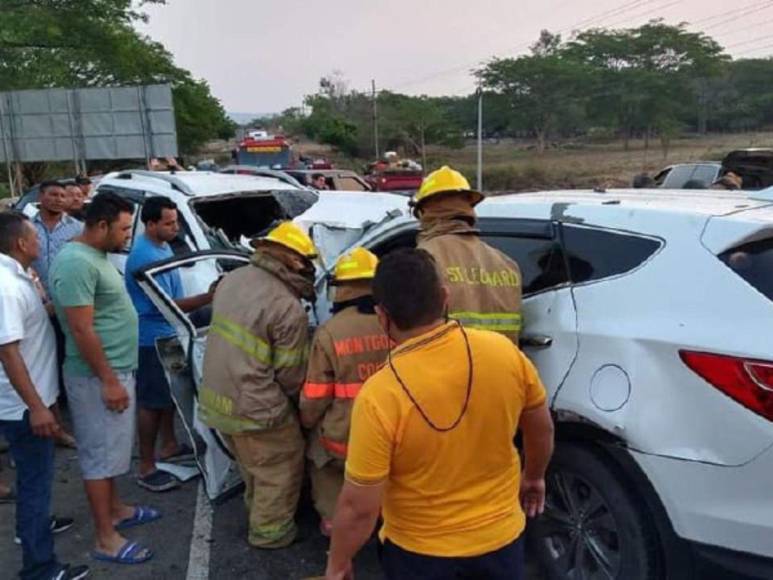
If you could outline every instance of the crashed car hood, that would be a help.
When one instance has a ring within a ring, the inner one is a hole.
[[[345,249],[351,246],[374,226],[408,214],[408,198],[388,193],[321,191],[317,202],[302,214],[296,217],[294,221],[309,232],[320,252],[323,262],[329,264]]]

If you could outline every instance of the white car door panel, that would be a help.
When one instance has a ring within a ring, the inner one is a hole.
[[[236,488],[242,482],[237,468],[221,434],[201,422],[198,412],[197,395],[201,384],[203,359],[209,322],[196,314],[185,314],[156,281],[155,277],[176,268],[205,267],[216,276],[228,269],[249,263],[249,257],[237,252],[223,251],[206,251],[186,256],[175,257],[149,266],[138,273],[138,284],[175,330],[176,337],[157,341],[157,348],[170,384],[174,401],[195,452],[197,465],[204,479],[207,495],[212,500],[217,500]]]

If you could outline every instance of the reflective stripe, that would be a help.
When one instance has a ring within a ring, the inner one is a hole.
[[[301,349],[293,349],[278,347],[272,354],[272,349],[269,344],[252,333],[246,328],[219,315],[214,315],[210,330],[232,345],[241,350],[262,364],[278,369],[305,365],[308,358],[308,346]]]
[[[522,317],[520,313],[487,313],[465,312],[451,312],[449,317],[459,321],[466,327],[475,329],[505,332],[519,332],[522,328]]]
[[[364,383],[337,383],[334,388],[335,396],[336,398],[347,399],[352,399],[356,398],[360,391]]]
[[[280,524],[271,524],[255,526],[251,526],[249,532],[251,539],[268,540],[269,542],[276,541],[283,539],[295,529],[295,525],[293,520],[289,520]]]
[[[278,347],[274,353],[272,364],[273,368],[277,369],[282,368],[288,368],[298,366],[305,366],[308,360],[309,350],[308,346],[301,349],[290,349]]]
[[[262,363],[268,365],[272,363],[270,346],[265,342],[251,333],[245,328],[216,314],[213,318],[210,330],[231,344]]]
[[[348,445],[345,443],[341,443],[325,437],[320,436],[320,443],[325,449],[338,456],[344,458],[347,456],[348,449]]]
[[[268,421],[258,421],[233,415],[233,400],[203,385],[199,391],[199,411],[200,419],[207,425],[224,433],[238,433],[246,431],[265,430],[273,427],[284,419],[286,412],[279,418]]]
[[[341,399],[352,399],[356,398],[364,383],[318,383],[306,382],[303,388],[303,395],[308,399],[317,399],[333,397]]]
[[[303,389],[303,395],[308,399],[318,399],[332,397],[334,394],[334,383],[317,383],[305,382]]]

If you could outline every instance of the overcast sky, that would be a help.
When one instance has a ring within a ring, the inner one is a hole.
[[[165,6],[145,7],[151,21],[140,29],[165,45],[174,54],[177,64],[208,80],[215,94],[230,112],[276,112],[301,103],[304,95],[315,92],[320,77],[338,69],[354,89],[367,90],[373,78],[379,87],[414,94],[466,94],[474,89],[469,70],[492,56],[512,56],[524,51],[537,37],[541,29],[565,33],[578,27],[599,26],[628,27],[660,16],[670,23],[688,21],[715,38],[735,56],[773,55],[773,2],[758,0],[624,0],[545,0],[529,2],[508,0],[169,0]]]

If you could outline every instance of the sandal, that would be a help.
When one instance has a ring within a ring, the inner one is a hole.
[[[157,469],[147,475],[137,478],[137,484],[145,489],[154,492],[165,492],[177,488],[180,484],[178,480],[168,473]]]
[[[134,515],[128,518],[123,519],[114,526],[115,530],[118,531],[146,524],[157,520],[161,518],[162,514],[158,511],[152,508],[145,506],[136,506]]]
[[[95,560],[113,563],[133,565],[143,563],[149,560],[153,557],[153,552],[135,541],[128,540],[118,552],[115,556],[101,552],[95,550],[91,552],[91,558]]]

